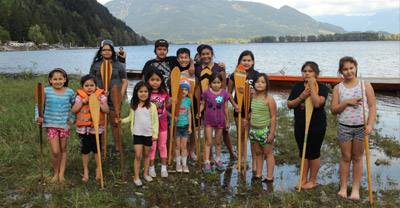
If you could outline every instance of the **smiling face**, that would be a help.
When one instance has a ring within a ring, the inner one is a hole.
[[[103,58],[103,59],[107,60],[111,59],[113,52],[110,46],[111,45],[104,45],[102,49],[101,50],[101,54]]]
[[[187,67],[189,65],[190,59],[189,54],[185,53],[182,53],[178,55],[177,60],[181,67]]]
[[[221,89],[222,85],[222,82],[218,77],[214,79],[211,83],[211,87],[213,91],[219,91]]]
[[[154,74],[149,78],[148,82],[152,90],[158,90],[160,88],[161,82],[162,81],[160,77],[156,74]]]
[[[207,64],[211,62],[212,60],[213,55],[211,50],[207,48],[206,48],[202,50],[201,53],[200,57],[204,64]]]
[[[157,60],[162,59],[164,59],[166,56],[168,52],[168,48],[164,46],[158,46],[155,50],[155,51],[157,58],[156,58]]]
[[[144,102],[148,99],[149,95],[149,92],[146,86],[142,86],[138,91],[137,94],[139,101]]]
[[[241,66],[242,64],[246,71],[247,71],[253,67],[254,63],[254,62],[251,56],[249,55],[245,55],[247,56],[243,56],[240,62]]]
[[[308,79],[313,77],[316,78],[318,77],[318,74],[310,67],[312,66],[307,65],[307,67],[306,65],[302,71],[302,78],[306,81],[308,81]]]
[[[53,88],[57,89],[61,89],[63,88],[66,81],[66,79],[61,72],[54,72],[51,78],[49,78],[49,81]]]
[[[84,91],[85,91],[88,96],[89,96],[96,91],[96,87],[97,87],[94,81],[95,80],[90,79],[86,81],[85,82],[82,87]]]
[[[267,82],[263,76],[260,76],[256,81],[254,86],[256,91],[259,92],[267,91],[266,90],[267,86]]]
[[[349,62],[345,62],[343,65],[343,66],[340,72],[341,72],[341,73],[345,78],[346,79],[351,79],[356,78],[357,72],[357,67],[353,64],[355,63]]]

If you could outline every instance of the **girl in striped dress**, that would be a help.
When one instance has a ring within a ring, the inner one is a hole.
[[[256,176],[252,176],[252,181],[261,181],[264,159],[265,155],[267,162],[267,175],[262,182],[269,183],[273,183],[273,174],[275,163],[273,152],[273,142],[274,142],[277,119],[277,110],[274,98],[268,93],[269,87],[269,82],[268,77],[265,73],[261,73],[256,76],[253,86],[256,92],[252,98],[251,105],[249,138],[252,144],[254,144],[256,157]],[[245,121],[244,124],[247,125],[248,121]]]
[[[57,181],[64,182],[64,174],[66,166],[67,156],[67,138],[70,137],[70,124],[74,123],[74,118],[69,117],[75,98],[75,94],[72,89],[68,88],[68,77],[66,72],[60,68],[56,68],[50,72],[48,78],[50,87],[44,88],[45,94],[44,113],[42,118],[38,116],[37,105],[35,112],[35,118],[36,122],[46,128],[47,137],[51,148],[52,156],[52,163],[54,171],[54,175],[50,181],[52,183]]]

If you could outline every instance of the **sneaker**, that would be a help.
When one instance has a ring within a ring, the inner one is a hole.
[[[144,179],[148,182],[154,181],[153,180],[151,176],[150,176],[145,176]]]
[[[183,166],[183,172],[185,173],[189,173],[189,169],[187,165],[185,166]]]
[[[136,180],[134,180],[134,184],[138,187],[142,186],[143,185],[140,179]]]
[[[267,183],[273,183],[274,181],[274,179],[269,180],[269,179],[266,178],[261,182],[269,184]]]
[[[156,178],[156,172],[154,171],[149,171],[149,175],[153,178]]]
[[[183,170],[182,169],[182,165],[176,165],[176,172],[182,172]]]
[[[216,164],[216,165],[218,169],[218,170],[223,171],[225,169],[221,161],[218,161]]]
[[[168,172],[166,171],[161,171],[161,177],[165,178],[168,177]]]
[[[211,165],[209,164],[205,164],[205,173],[211,173],[212,172],[211,169]]]

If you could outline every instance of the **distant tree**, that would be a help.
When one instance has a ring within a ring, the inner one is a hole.
[[[6,30],[1,26],[0,27],[0,38],[1,42],[5,43],[6,42],[10,40],[11,40],[9,32]]]
[[[28,35],[29,39],[33,41],[34,43],[39,44],[40,44],[46,41],[45,36],[42,34],[41,29],[39,25],[35,25],[31,27],[30,27]]]

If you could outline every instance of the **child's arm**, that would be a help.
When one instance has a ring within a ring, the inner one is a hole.
[[[133,117],[133,113],[134,113],[133,109],[130,109],[130,113],[129,116],[121,120],[121,123],[128,123],[132,121]]]
[[[188,133],[191,134],[192,132],[192,127],[191,129],[192,125],[192,121],[191,117],[192,119],[191,110],[190,108],[192,107],[190,105],[187,110],[189,112],[187,113],[188,119],[188,126],[189,124],[188,129]]]
[[[373,127],[376,117],[376,104],[374,91],[370,83],[364,81],[364,84],[367,98],[367,102],[369,109],[368,121],[366,129],[364,130],[364,134],[367,135],[371,134],[373,129]]]
[[[201,114],[204,109],[205,105],[205,102],[206,101],[202,100],[200,102],[200,108],[196,117],[197,119],[201,118]]]
[[[228,87],[228,92],[230,96],[229,100],[232,105],[233,106],[235,111],[237,112],[241,112],[241,109],[239,109],[238,105],[234,100],[234,98],[232,94],[233,92],[234,86],[234,82],[230,79],[229,78]]]
[[[224,109],[225,114],[226,122],[225,128],[228,132],[230,124],[229,119],[228,103],[228,101],[225,101],[224,104],[224,106],[225,104]]]
[[[268,95],[265,102],[269,106],[270,112],[271,122],[270,133],[268,137],[268,142],[271,143],[274,141],[274,137],[277,123],[277,110],[276,103],[274,99],[271,95]]]
[[[106,95],[101,95],[101,98],[99,97],[100,100],[104,102],[100,102],[100,108],[101,112],[106,113],[110,112],[109,111],[109,107],[107,103],[107,97],[104,96]]]
[[[310,97],[310,89],[305,89],[298,97],[291,100],[290,101],[288,98],[287,105],[289,109],[293,109],[300,105],[309,95]],[[295,92],[295,87],[293,87],[289,97],[290,99],[291,95],[296,95]]]
[[[336,85],[333,90],[332,94],[331,109],[331,113],[334,115],[342,113],[348,105],[353,106],[359,105],[361,100],[361,98],[359,98],[349,99],[341,103],[339,103],[339,85]]]
[[[315,85],[317,84],[317,80],[314,78],[309,78],[308,82],[309,84],[310,90],[310,94],[312,102],[314,107],[317,108],[321,107],[325,102],[326,98],[324,96],[320,96],[318,93]]]
[[[81,97],[78,95],[76,98],[75,102],[71,110],[72,113],[78,113],[82,107],[84,105],[82,104],[87,104],[89,99],[90,98],[86,98],[82,100],[81,101]]]

